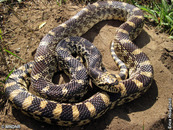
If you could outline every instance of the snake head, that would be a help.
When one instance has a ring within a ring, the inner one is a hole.
[[[116,77],[116,76],[108,72],[103,72],[105,73],[100,74],[98,78],[97,79],[96,81],[95,79],[95,84],[100,88],[105,91],[111,92],[112,93],[116,93],[120,92],[119,82]]]

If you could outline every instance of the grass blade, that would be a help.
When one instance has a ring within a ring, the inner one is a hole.
[[[5,79],[5,81],[6,81],[15,69],[15,66],[9,73]]]
[[[173,19],[171,19],[171,16],[170,18],[167,14],[165,17],[167,18],[168,22],[170,22],[173,27]]]
[[[170,12],[168,15],[173,19],[173,12]]]
[[[157,22],[155,23],[159,23],[158,18],[157,20],[156,12],[153,10],[147,8],[143,6],[139,6],[141,10],[142,10],[150,14],[150,16],[145,15],[145,17],[152,19],[155,21]]]
[[[132,4],[135,5],[136,5],[136,4],[135,0],[131,0]]]
[[[167,12],[168,6],[166,2],[165,1],[165,0],[160,1],[162,2],[163,9]]]
[[[169,36],[170,39],[173,39],[173,36]]]
[[[2,36],[2,32],[0,28],[0,37],[1,41],[3,41]]]
[[[143,6],[139,6],[141,10],[143,10],[149,13],[150,14],[155,16],[155,11],[152,10]]]
[[[24,60],[10,51],[4,48],[2,49],[14,56],[22,60]]]

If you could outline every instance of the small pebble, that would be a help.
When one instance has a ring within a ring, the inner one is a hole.
[[[17,53],[19,53],[21,48],[18,48],[14,51]]]

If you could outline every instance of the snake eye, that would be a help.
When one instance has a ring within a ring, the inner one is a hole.
[[[119,81],[117,80],[115,80],[115,83],[114,81],[111,85],[110,83],[111,86],[115,86],[119,84]]]

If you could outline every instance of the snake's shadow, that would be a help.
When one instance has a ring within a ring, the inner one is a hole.
[[[76,130],[84,129],[97,130],[102,130],[106,128],[112,121],[114,119],[120,119],[130,122],[131,120],[128,114],[135,112],[144,111],[152,107],[157,100],[158,92],[157,84],[154,80],[149,90],[141,97],[137,99],[132,102],[128,103],[118,107],[116,107],[112,110],[109,111],[104,115],[100,118],[91,122],[90,124],[80,127],[75,127],[69,128],[52,125],[48,125],[48,124],[37,121],[31,118],[26,116],[19,111],[20,110],[13,109],[12,111],[14,116],[20,123],[25,125],[29,128],[37,130],[37,129],[40,130],[40,129],[45,130],[49,129],[53,130],[54,129],[58,129],[63,130],[61,129]],[[111,21],[103,21],[97,24],[85,34],[83,36],[91,42],[93,42],[95,37],[98,35],[102,27],[103,27],[106,25],[110,25],[114,27],[119,27],[120,23],[121,25],[122,23],[118,21],[114,21],[110,20]],[[150,42],[150,39],[147,33],[143,30],[136,40],[134,42],[138,44],[136,45],[140,48],[144,47],[146,45]]]

